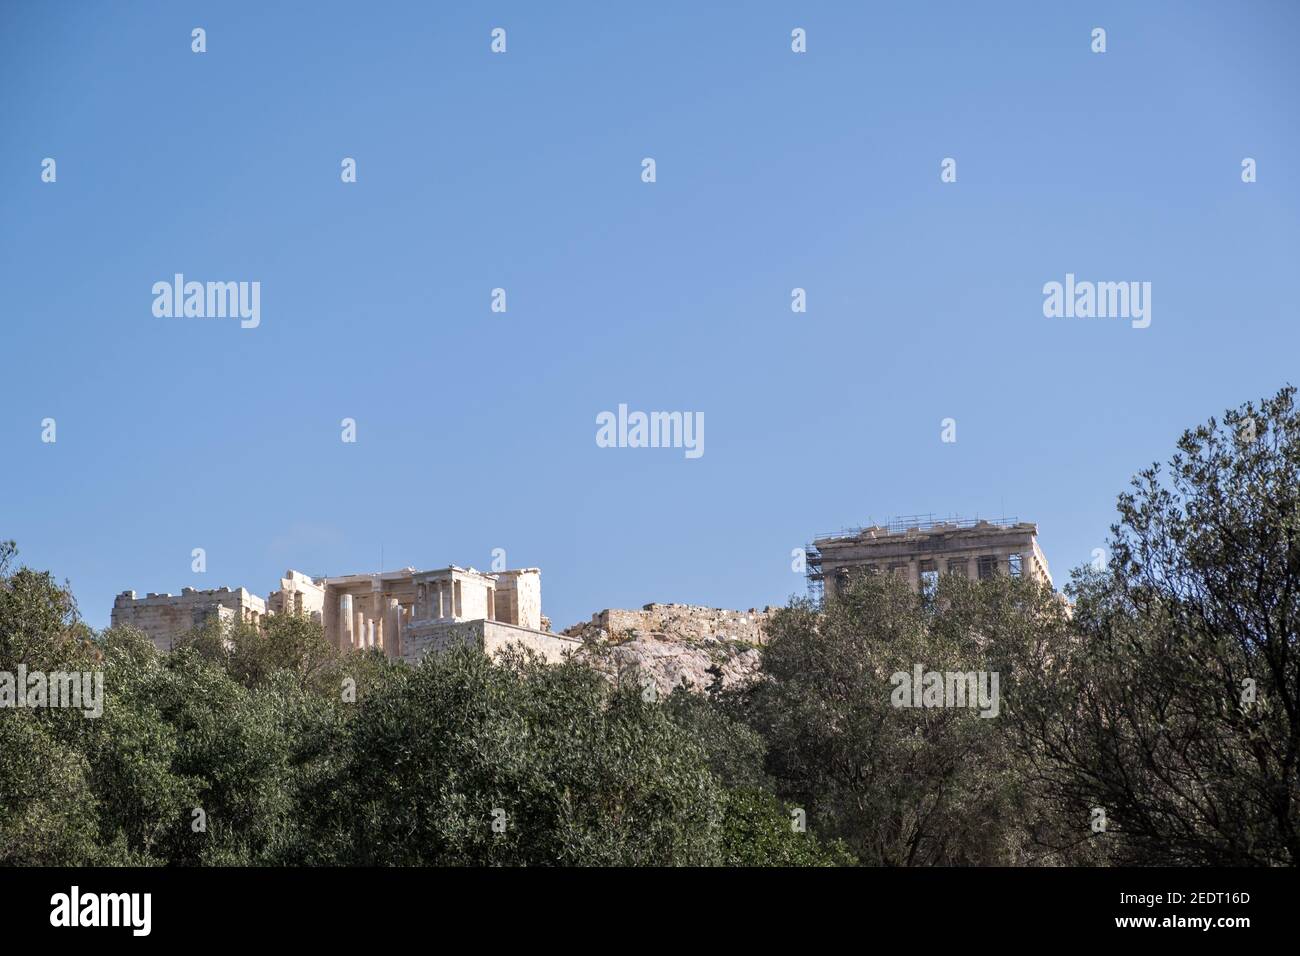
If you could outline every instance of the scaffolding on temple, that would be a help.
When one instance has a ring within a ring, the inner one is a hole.
[[[874,538],[913,532],[928,532],[945,529],[965,529],[988,525],[1003,528],[1012,528],[1020,523],[1016,517],[986,518],[964,518],[953,516],[937,519],[933,513],[922,514],[896,517],[885,524],[846,528],[816,535],[813,541],[805,546],[805,569],[809,597],[819,605],[823,600],[825,593],[825,579],[819,543],[840,540],[848,540],[864,537]]]

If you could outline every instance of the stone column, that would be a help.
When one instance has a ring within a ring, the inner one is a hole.
[[[340,623],[339,634],[339,649],[346,649],[353,646],[355,627],[355,619],[352,596],[348,594],[338,595]]]
[[[337,633],[338,623],[338,604],[339,598],[335,596],[331,597],[327,589],[322,612],[322,626],[326,639],[336,647],[338,646],[338,637]]]
[[[372,648],[382,646],[382,625],[385,608],[385,604],[382,591],[383,585],[381,580],[378,575],[372,577],[369,601],[369,607],[371,627],[370,638],[368,646]]]
[[[385,616],[383,633],[384,637],[384,647],[386,656],[392,659],[400,656],[400,627],[401,613],[399,604],[396,598],[389,597],[387,601],[387,607]]]

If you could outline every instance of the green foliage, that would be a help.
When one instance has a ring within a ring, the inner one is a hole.
[[[768,767],[781,797],[805,809],[810,826],[822,835],[840,839],[862,863],[881,865],[983,864],[1008,865],[1027,862],[1023,825],[1026,797],[1017,780],[1014,758],[996,720],[968,708],[905,708],[893,706],[893,673],[911,674],[916,664],[926,671],[1001,671],[997,640],[1004,629],[1031,627],[1036,616],[1052,614],[1055,602],[1049,589],[1009,578],[977,583],[945,577],[934,600],[914,595],[904,582],[891,575],[863,575],[821,609],[799,600],[779,612],[771,624],[760,680],[745,694],[744,713],[768,742]],[[1001,696],[1009,691],[1002,673]]]
[[[347,665],[348,658],[362,655],[340,653],[325,637],[320,624],[302,615],[282,614],[268,616],[258,623],[211,620],[177,641],[177,647],[190,649],[204,659],[220,665],[237,681],[252,689],[289,674],[300,688],[326,694],[336,693],[343,675],[351,669]]]
[[[342,848],[346,858],[370,864],[601,864],[680,864],[716,862],[722,791],[706,766],[700,745],[682,733],[662,708],[629,691],[612,691],[598,675],[577,663],[549,666],[521,656],[494,663],[469,649],[427,659],[413,669],[396,670],[359,706],[337,777],[325,782],[322,804],[330,808],[318,824],[328,832],[322,844]]]
[[[79,621],[75,602],[68,588],[57,584],[50,573],[35,571],[26,567],[10,568],[18,551],[13,541],[0,541],[0,668],[11,670],[23,663],[33,670],[49,670],[86,661],[93,655],[89,644],[90,632]]]
[[[1051,652],[1025,655],[1025,692],[1011,711],[1035,778],[1065,818],[1080,822],[1094,807],[1105,810],[1109,824],[1101,843],[1108,858],[1118,862],[1176,865],[1299,865],[1300,861],[1300,497],[1300,421],[1291,387],[1257,404],[1249,403],[1184,434],[1165,471],[1156,464],[1140,473],[1119,500],[1120,521],[1112,528],[1114,561],[1107,573],[1079,572],[1070,590],[1076,601],[1071,639]]]
[[[786,807],[769,791],[754,789],[733,789],[726,792],[722,834],[723,854],[721,862],[723,866],[850,866],[857,862],[841,841],[821,842],[812,833],[795,830],[792,813],[796,808]]]
[[[0,865],[42,865],[63,866],[109,862],[99,848],[96,831],[96,799],[88,781],[86,761],[76,750],[58,741],[45,723],[32,711],[0,714]]]
[[[728,788],[766,789],[772,785],[765,770],[766,742],[758,732],[736,718],[736,695],[728,695],[716,690],[707,697],[679,685],[665,701],[666,708],[672,719],[703,746],[711,772]],[[631,681],[628,686],[635,686],[637,682]]]

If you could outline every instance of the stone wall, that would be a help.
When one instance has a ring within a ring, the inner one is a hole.
[[[319,622],[323,620],[323,611],[325,590],[323,584],[324,579],[314,579],[290,568],[280,582],[280,590],[271,593],[268,598],[267,605],[269,612],[277,614],[295,614],[305,616]]]
[[[678,642],[702,642],[711,638],[723,641],[737,641],[758,646],[764,642],[763,626],[773,613],[771,609],[741,611],[690,605],[651,603],[639,610],[607,609],[594,614],[591,620],[564,630],[562,634],[584,640],[606,640],[613,643],[647,637]]]
[[[540,570],[535,568],[502,571],[496,574],[496,620],[534,630],[549,630],[542,626],[540,583]]]
[[[491,656],[496,656],[508,646],[519,645],[538,654],[550,663],[560,663],[567,653],[576,653],[583,647],[580,641],[570,638],[520,627],[497,621],[479,622],[483,627],[482,649]]]
[[[412,664],[429,654],[441,653],[460,646],[481,646],[481,622],[422,621],[408,624],[402,636],[402,660]]]
[[[492,588],[486,583],[461,577],[457,577],[454,583],[457,598],[455,612],[456,617],[467,619],[486,619],[490,617],[489,608]]]
[[[575,639],[523,628],[497,621],[475,620],[461,622],[439,621],[424,621],[411,623],[403,632],[402,647],[402,660],[412,664],[428,654],[444,652],[460,646],[474,647],[491,656],[497,656],[508,646],[521,646],[538,654],[550,663],[557,663],[563,660],[566,652],[575,652],[581,649],[581,642]]]
[[[212,590],[183,589],[180,595],[150,593],[144,598],[137,598],[135,591],[127,591],[117,596],[111,614],[111,626],[131,626],[147,635],[160,651],[170,651],[176,639],[211,619],[259,622],[267,613],[266,603],[262,598],[242,588],[223,588]]]

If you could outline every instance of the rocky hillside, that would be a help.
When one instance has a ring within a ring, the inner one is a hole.
[[[698,690],[706,689],[715,677],[708,670],[715,665],[721,669],[724,686],[746,680],[755,673],[759,665],[764,625],[775,609],[739,611],[688,605],[651,603],[638,610],[608,609],[596,613],[591,620],[566,629],[563,634],[584,641],[583,655],[595,667],[613,678],[630,667],[638,667],[643,678],[653,679],[660,693],[668,693],[684,681]]]

